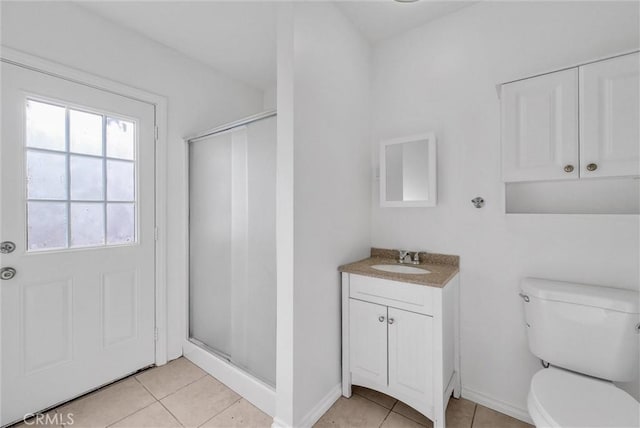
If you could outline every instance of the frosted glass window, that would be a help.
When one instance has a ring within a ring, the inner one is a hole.
[[[103,200],[103,160],[99,158],[71,155],[70,157],[71,195],[71,200]]]
[[[109,160],[107,162],[107,199],[110,201],[133,201],[134,199],[135,182],[134,173],[134,162]]]
[[[78,153],[96,155],[102,155],[103,118],[101,115],[73,110],[69,110],[70,151],[74,153]]]
[[[136,242],[136,166],[135,156],[136,140],[136,122],[109,117],[105,114],[90,113],[63,106],[27,100],[26,105],[26,139],[25,144],[27,199],[27,231],[28,251],[37,251],[84,247],[131,244]]]
[[[107,117],[106,134],[107,140],[106,144],[107,156],[113,158],[117,158],[130,160],[134,160],[135,137],[134,132],[135,128],[133,122]]]
[[[135,208],[134,204],[125,203],[107,204],[107,244],[123,244],[130,243],[135,241]]]
[[[26,146],[34,148],[39,148],[51,150],[64,151],[66,147],[65,137],[66,119],[66,108],[32,100],[27,100],[26,107]]]
[[[94,246],[104,244],[104,214],[105,212],[103,203],[71,203],[70,207],[71,247],[84,246]]]
[[[27,150],[26,154],[27,162],[27,194],[29,199],[65,200],[67,196],[67,184],[66,155],[42,151]]]
[[[28,202],[27,211],[28,211],[27,238],[29,250],[34,250],[59,249],[67,247],[67,229],[68,225],[67,208],[67,204],[58,202]]]

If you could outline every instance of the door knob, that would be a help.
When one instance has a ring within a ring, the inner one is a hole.
[[[393,324],[395,320],[393,319],[395,318],[389,318],[388,320],[388,324]]]
[[[593,163],[591,163],[587,165],[586,168],[588,171],[594,171],[598,168],[597,164]]]
[[[379,316],[378,318],[379,322],[384,322],[385,318],[384,316]]]
[[[14,251],[16,247],[15,243],[14,243],[10,241],[5,241],[0,243],[0,253],[5,254],[6,254],[10,253]]]
[[[564,167],[564,171],[568,173],[570,173],[574,171],[574,166],[569,164]]]
[[[1,269],[0,270],[0,279],[5,280],[9,280],[13,278],[16,274],[16,270],[14,268],[10,267],[5,267]]]

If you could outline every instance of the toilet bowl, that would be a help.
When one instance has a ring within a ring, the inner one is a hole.
[[[532,379],[528,397],[528,409],[536,427],[560,427],[564,428],[577,427],[611,427],[628,428],[640,426],[640,404],[631,395],[609,382],[562,369],[551,367],[537,372]]]

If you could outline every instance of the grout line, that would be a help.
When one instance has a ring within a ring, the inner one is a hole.
[[[172,395],[194,383],[207,376],[208,376],[208,373],[204,372],[204,374],[196,379],[180,387],[174,391],[166,395],[159,398],[154,395],[145,385],[143,385],[145,384],[135,377],[136,381],[137,381],[151,394],[153,398],[159,401],[164,399]]]
[[[177,418],[177,416],[172,413],[160,400],[160,399],[156,398],[151,392],[136,376],[135,379],[150,395],[154,398],[155,402],[159,403],[169,414],[173,416],[176,421],[182,426],[184,427],[184,426],[181,421]],[[172,394],[170,394],[165,397],[162,398],[165,398]]]
[[[147,408],[156,403],[158,401],[155,401],[137,410],[132,413],[125,416],[105,426],[108,427],[112,427],[112,426],[125,419]]]
[[[399,400],[398,400],[394,398],[395,401],[391,408],[387,408],[387,407],[371,399],[356,392],[353,392],[352,395],[358,395],[358,396],[367,400],[385,409],[392,411],[392,410],[395,405]]]
[[[426,427],[429,425],[426,425],[422,422],[415,419],[411,417],[396,411],[391,410],[393,411],[392,412],[409,420],[413,422],[422,427]],[[432,420],[421,413],[419,414],[422,416],[423,416],[429,420],[432,424],[433,426],[433,421],[430,421]]]
[[[391,409],[390,411],[389,409],[387,414],[381,423],[380,422],[379,428],[381,427],[388,418],[391,413]]]
[[[471,423],[470,428],[473,428],[474,423],[475,419],[476,412],[477,410],[478,404],[476,403],[474,407],[474,410]]]
[[[173,418],[177,421],[180,426],[184,427],[184,425],[176,415],[170,410],[159,400],[157,401],[171,416],[172,414]]]
[[[208,419],[203,422],[202,424],[198,425],[198,427],[201,427],[208,422],[224,412],[225,411],[242,400],[242,397],[240,397],[240,398],[232,403],[231,404],[212,416]]]

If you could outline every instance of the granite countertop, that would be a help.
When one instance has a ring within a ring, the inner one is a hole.
[[[381,264],[398,264],[398,252],[394,250],[371,248],[371,257],[355,262],[338,267],[340,272],[349,273],[427,286],[442,288],[459,272],[459,256],[422,252],[419,253],[420,263],[416,265],[409,263],[405,263],[406,266],[413,266],[423,268],[431,272],[427,274],[410,274],[380,271],[371,267],[372,265]]]

